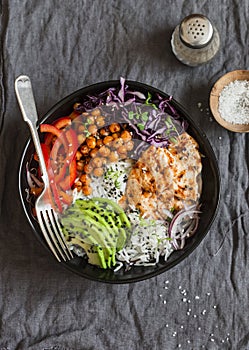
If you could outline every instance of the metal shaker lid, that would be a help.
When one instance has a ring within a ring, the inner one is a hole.
[[[203,15],[199,14],[191,14],[183,19],[180,24],[179,31],[180,38],[185,45],[191,48],[196,49],[202,48],[208,45],[212,39],[214,30],[213,31],[213,26],[209,19]]]

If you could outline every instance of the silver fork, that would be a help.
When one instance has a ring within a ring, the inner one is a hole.
[[[28,76],[20,75],[15,81],[15,90],[17,98],[24,120],[29,126],[35,147],[38,156],[43,180],[44,184],[44,188],[41,194],[36,201],[35,207],[40,228],[49,247],[59,262],[71,260],[73,255],[66,243],[57,214],[53,208],[51,203],[52,197],[52,192],[50,187],[50,183],[43,155],[37,130],[37,124],[38,118],[32,88],[31,82]]]

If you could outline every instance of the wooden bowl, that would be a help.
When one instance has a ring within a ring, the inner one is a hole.
[[[235,132],[249,132],[249,124],[238,124],[230,123],[223,119],[220,114],[218,109],[219,105],[219,96],[224,87],[228,85],[230,83],[236,80],[248,80],[249,82],[249,71],[247,70],[236,70],[228,73],[222,76],[214,85],[211,91],[210,96],[210,108],[213,115],[216,120],[220,125],[229,130]]]

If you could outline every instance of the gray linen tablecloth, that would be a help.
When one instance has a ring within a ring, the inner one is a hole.
[[[134,0],[18,0],[1,0],[0,95],[0,240],[0,349],[65,350],[117,349],[122,350],[225,349],[244,350],[249,349],[249,256],[248,181],[249,147],[247,134],[236,134],[222,129],[214,120],[209,111],[208,99],[211,87],[222,74],[235,69],[249,69],[249,0],[201,0],[195,1],[173,0],[164,1]],[[29,134],[27,126],[22,120],[14,92],[14,79],[21,74],[29,75],[33,83],[38,111],[41,116],[55,103],[65,96],[86,85],[123,76],[128,79],[147,83],[172,95],[189,111],[192,117],[203,129],[211,143],[219,164],[222,182],[221,200],[217,217],[208,234],[197,249],[179,265],[155,278],[127,285],[113,285],[94,282],[79,277],[64,269],[37,241],[27,221],[20,202],[18,191],[18,169],[22,151]],[[213,20],[221,36],[221,48],[217,56],[209,63],[197,68],[190,68],[180,63],[171,52],[170,41],[172,31],[182,18],[192,13],[201,13]]]

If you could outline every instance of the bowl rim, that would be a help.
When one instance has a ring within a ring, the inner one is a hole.
[[[187,258],[199,245],[203,240],[209,231],[217,215],[220,202],[221,182],[220,173],[216,156],[210,143],[205,133],[193,120],[185,108],[177,101],[172,97],[171,102],[172,106],[176,108],[183,116],[203,141],[203,143],[208,149],[213,172],[215,175],[215,205],[212,216],[205,228],[205,230],[200,233],[199,238],[195,240],[193,244],[181,255],[169,263],[165,262],[165,265],[159,267],[155,266],[155,270],[151,270],[146,267],[144,268],[149,270],[141,276],[130,277],[129,279],[105,279],[80,272],[74,268],[74,265],[67,262],[60,262],[61,265],[75,274],[93,281],[112,284],[127,284],[142,281],[154,277],[167,271],[174,267]],[[50,117],[59,109],[63,106],[71,102],[74,97],[78,95],[86,95],[88,90],[102,90],[112,86],[117,86],[120,84],[120,80],[108,80],[86,86],[75,91],[66,96],[53,105],[39,120],[37,128],[42,123]],[[26,153],[32,141],[30,136],[29,137],[23,150],[20,162],[18,180],[19,193],[24,211],[31,227],[39,241],[52,256],[52,253],[36,228],[27,209],[23,192],[22,180],[24,163]],[[168,94],[154,87],[144,83],[127,79],[125,83],[133,88],[145,90],[156,94],[157,93],[166,98],[171,97]],[[137,267],[132,267],[133,269]]]
[[[229,83],[234,81],[237,80],[248,80],[249,82],[249,70],[233,70],[221,76],[214,84],[211,90],[209,98],[209,103],[211,111],[214,117],[219,124],[223,127],[230,131],[235,132],[244,133],[249,132],[249,123],[247,124],[237,124],[231,123],[222,118],[219,112],[218,108],[219,102],[219,98],[220,94],[224,87],[228,85]]]

